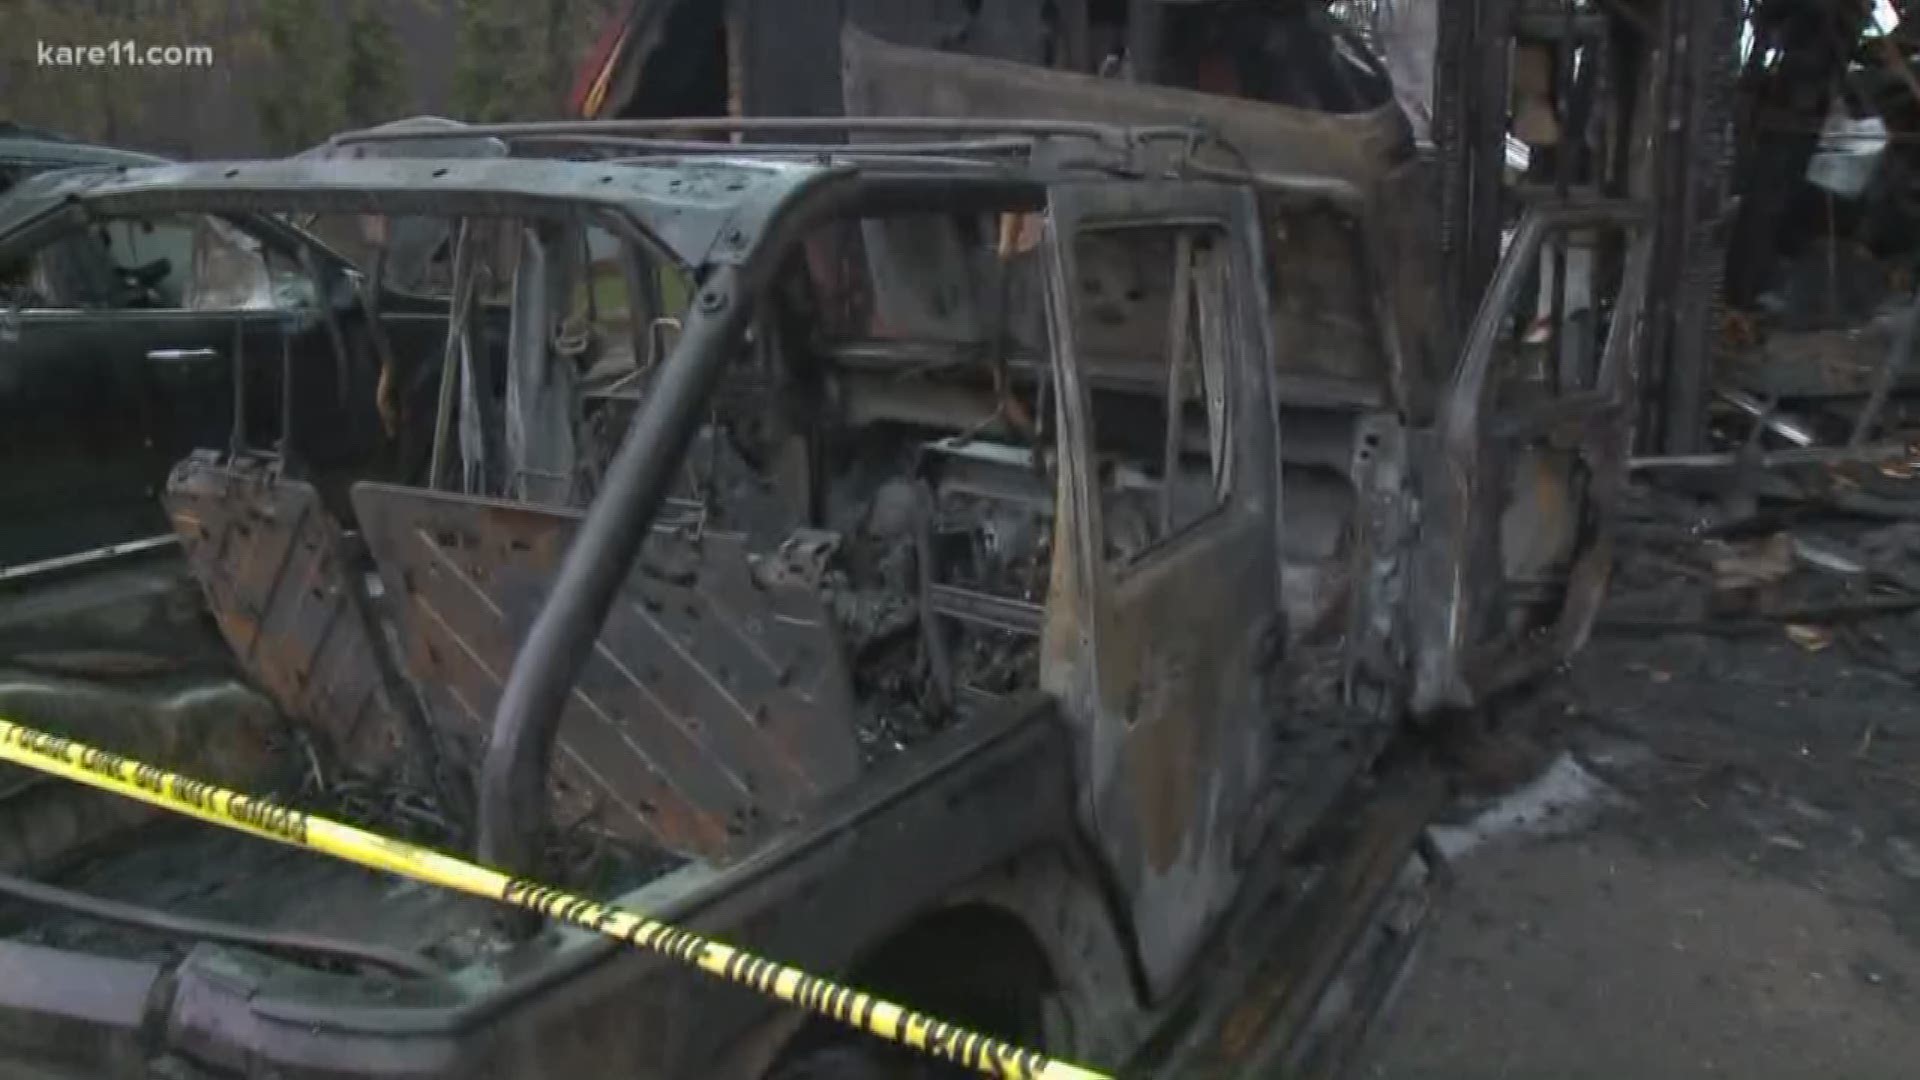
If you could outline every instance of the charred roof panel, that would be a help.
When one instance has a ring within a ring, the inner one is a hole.
[[[763,225],[800,189],[838,169],[794,162],[708,158],[621,164],[519,159],[305,160],[193,163],[112,172],[96,171],[56,174],[23,182],[0,207],[0,235],[70,205],[115,214],[177,210],[288,211],[315,210],[396,214],[556,216],[596,207],[628,213],[662,246],[685,265],[701,265],[730,251],[744,256]]]

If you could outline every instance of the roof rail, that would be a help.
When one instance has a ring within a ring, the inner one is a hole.
[[[1006,136],[1026,140],[1063,137],[1092,139],[1120,151],[1145,141],[1194,137],[1198,131],[1184,127],[1136,128],[1115,124],[1023,118],[1012,119],[931,117],[778,117],[756,118],[694,117],[669,119],[585,121],[548,121],[466,125],[436,129],[370,128],[335,134],[326,144],[333,147],[380,142],[486,138],[517,140],[564,138],[584,146],[597,142],[667,140],[702,132],[721,134],[797,134],[914,133],[950,136],[979,136],[995,151]],[[830,152],[838,143],[826,142],[806,147],[808,153]],[[899,152],[927,153],[927,146],[895,144]],[[872,152],[866,144],[846,143],[861,152]],[[755,144],[745,149],[760,153],[764,147]],[[704,151],[733,144],[709,144]],[[933,145],[953,152],[950,143]]]
[[[991,138],[917,142],[833,143],[737,143],[603,135],[589,136],[544,134],[507,139],[513,147],[545,146],[608,150],[634,156],[732,154],[818,156],[848,152],[862,156],[945,156],[1016,157],[1032,153],[1037,140],[1030,137]]]
[[[1284,198],[1326,202],[1354,211],[1365,202],[1365,193],[1349,181],[1308,174],[1261,172],[1244,167],[1245,155],[1216,132],[1201,124],[1148,126],[1031,118],[940,117],[695,117],[658,119],[545,121],[460,125],[420,129],[390,125],[335,134],[319,150],[377,143],[498,139],[512,147],[574,147],[615,153],[615,161],[639,161],[652,156],[752,155],[857,158],[899,161],[944,159],[947,163],[981,165],[1032,156],[1041,142],[1057,139],[1091,140],[1115,162],[1136,163],[1145,147],[1174,148],[1169,161],[1182,174],[1233,183],[1244,183]],[[942,139],[895,142],[742,143],[693,141],[686,137],[700,133],[798,135],[859,133],[946,136]],[[1243,163],[1240,168],[1198,161],[1202,148],[1219,149]],[[1111,168],[1111,164],[1076,158],[1074,167]]]

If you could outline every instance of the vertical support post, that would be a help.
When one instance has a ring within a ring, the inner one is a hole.
[[[1663,32],[1661,98],[1655,113],[1658,119],[1655,184],[1657,273],[1650,285],[1649,364],[1661,377],[1660,424],[1657,445],[1669,454],[1692,453],[1705,448],[1711,372],[1727,261],[1724,220],[1728,212],[1728,183],[1732,173],[1732,110],[1739,30],[1744,14],[1742,0],[1669,0],[1660,25]]]
[[[1133,81],[1145,84],[1155,83],[1159,80],[1162,43],[1163,15],[1160,0],[1129,0],[1127,34],[1127,50]]]
[[[1506,131],[1510,92],[1512,0],[1455,0],[1442,4],[1438,54],[1435,63],[1435,99],[1432,132],[1439,154],[1443,278],[1452,292],[1442,300],[1441,355],[1457,357],[1470,321],[1500,259]]]

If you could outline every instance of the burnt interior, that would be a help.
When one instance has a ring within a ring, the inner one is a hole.
[[[1034,337],[983,314],[1000,286],[994,243],[997,214],[835,224],[814,237],[770,289],[710,418],[688,456],[678,504],[703,529],[744,532],[756,557],[794,566],[826,597],[852,685],[857,739],[868,761],[890,754],[1001,698],[1039,685],[1037,650],[1051,569],[1055,476],[1043,356]],[[886,301],[861,253],[863,227],[950,231],[951,255],[931,306],[948,317],[944,335],[887,325]],[[582,421],[595,435],[585,468],[596,473],[616,444],[602,432],[621,431],[644,387],[635,381],[619,393],[589,395]],[[1021,282],[1031,303],[1036,282]]]
[[[650,873],[660,852],[728,858],[852,781],[846,765],[792,749],[850,741],[865,767],[1042,682],[1040,644],[1061,563],[1055,549],[1061,410],[1044,299],[1040,216],[1025,196],[999,207],[847,218],[821,227],[773,277],[744,336],[578,693],[585,715],[564,721],[553,773],[558,844],[604,867],[607,847],[640,846],[617,865]],[[451,845],[469,841],[472,786],[503,677],[601,475],[677,336],[691,288],[668,258],[593,226],[482,219],[383,225],[353,218],[300,222],[383,273],[364,293],[412,318],[406,333],[378,335],[380,320],[352,307],[341,342],[385,374],[353,389],[374,402],[384,424],[343,449],[340,433],[296,413],[267,453],[203,454],[174,477],[174,504],[199,492],[198,532],[184,537],[237,655],[290,712],[327,734],[328,680],[347,680],[405,746],[402,766],[381,771],[442,804]],[[1239,347],[1224,317],[1226,235],[1200,227],[1092,230],[1074,239],[1070,315],[1086,402],[1104,562],[1125,563],[1210,514],[1228,477],[1225,350]],[[1283,385],[1284,595],[1293,639],[1334,656],[1353,568],[1364,394],[1289,395]],[[1283,371],[1355,387],[1380,377],[1360,313],[1314,296],[1359,292],[1351,261],[1340,278],[1276,282]],[[248,581],[237,567],[280,565],[272,508],[310,484],[329,575],[309,589],[308,612],[256,617],[288,596],[272,578]],[[1325,220],[1295,212],[1283,240],[1322,249]],[[825,615],[819,639],[761,634],[770,620],[810,626],[814,602]],[[321,669],[350,640],[353,655],[375,655],[394,670],[383,683],[362,663]],[[261,645],[298,644],[323,616],[329,629],[309,656]],[[380,521],[348,489],[376,481]],[[834,672],[833,679],[789,685],[791,667]],[[208,498],[236,512],[209,533]],[[323,460],[304,448],[323,433],[335,444]],[[527,370],[551,398],[530,397]],[[369,764],[342,747],[346,769]]]
[[[1063,563],[1056,549],[1061,404],[1042,298],[1038,216],[1023,202],[966,213],[922,213],[835,221],[809,238],[764,292],[642,560],[632,569],[575,697],[590,706],[563,719],[555,780],[632,818],[610,832],[684,853],[727,858],[853,779],[831,763],[793,751],[851,737],[866,766],[1042,683],[1040,646]],[[455,411],[476,419],[442,477],[442,491],[540,509],[518,545],[491,534],[403,556],[407,535],[433,537],[446,530],[390,528],[365,520],[408,671],[425,689],[434,728],[454,732],[477,758],[517,633],[531,620],[571,529],[563,515],[585,507],[678,327],[673,274],[654,262],[626,280],[628,313],[648,312],[648,334],[588,318],[583,347],[545,360],[566,367],[573,397],[564,437],[578,452],[564,499],[518,499],[496,426],[513,408],[502,377],[484,378]],[[1217,508],[1227,477],[1228,369],[1224,234],[1204,227],[1092,230],[1075,239],[1070,320],[1083,378],[1104,561],[1123,564],[1192,526]],[[1328,564],[1345,555],[1346,474],[1332,469],[1333,498],[1301,497],[1326,527],[1302,531],[1304,555]],[[755,631],[765,619],[811,620],[769,590],[807,588],[830,617],[825,650]],[[757,681],[766,672],[826,664],[842,674],[796,697]],[[486,533],[511,515],[474,505],[420,517]],[[413,576],[435,573],[433,559],[455,562],[467,598]],[[444,628],[474,626],[487,609],[507,612],[503,626],[458,638]],[[757,596],[728,592],[742,559],[762,586]],[[562,798],[562,820],[592,819],[595,800]],[[455,652],[477,649],[487,662],[462,673]],[[631,791],[619,777],[623,746],[632,748]],[[1306,487],[1336,462],[1303,465]],[[580,311],[554,311],[557,339]],[[1333,420],[1331,438],[1352,438],[1352,420]],[[405,503],[404,486],[381,491],[386,505]],[[1331,589],[1312,590],[1325,614]]]
[[[840,219],[809,236],[768,286],[581,682],[552,769],[552,879],[601,892],[633,885],[691,855],[727,861],[915,743],[1043,685],[1041,642],[1067,561],[1056,549],[1062,410],[1045,297],[1043,221],[1030,191],[997,206]],[[691,288],[681,267],[590,222],[346,218],[297,221],[373,274],[332,291],[338,332],[310,317],[291,363],[264,364],[231,440],[182,463],[168,489],[169,509],[237,660],[302,730],[335,787],[364,793],[334,806],[340,814],[456,850],[471,845],[474,782],[503,676],[610,458],[678,336]],[[1067,314],[1083,381],[1102,561],[1120,565],[1205,520],[1230,474],[1225,350],[1245,345],[1224,321],[1226,235],[1206,227],[1091,229],[1073,239]],[[1333,656],[1356,543],[1355,448],[1368,413],[1364,394],[1289,395],[1283,385],[1284,586],[1293,638]],[[1284,370],[1355,386],[1379,378],[1362,317],[1314,297],[1304,278],[1274,308]],[[559,447],[565,471],[544,471],[529,455]],[[526,370],[539,370],[552,400],[529,398]],[[346,426],[327,418],[345,408],[379,421]],[[1302,246],[1315,219],[1303,214],[1291,235]],[[1346,295],[1357,283],[1329,278],[1319,287]],[[240,910],[252,901],[234,895],[211,910]],[[786,638],[753,629],[786,619]]]

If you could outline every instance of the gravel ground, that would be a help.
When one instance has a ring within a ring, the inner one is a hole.
[[[1479,783],[1458,811],[1463,823],[1511,801],[1514,784],[1572,761],[1605,784],[1584,810],[1562,809],[1467,851],[1457,862],[1458,881],[1360,1075],[1386,1080],[1510,1077],[1920,1077],[1920,706],[1903,657],[1920,656],[1920,620],[1884,619],[1844,634],[1837,645],[1775,630],[1732,639],[1697,634],[1600,638],[1569,671],[1503,719],[1464,764]]]

